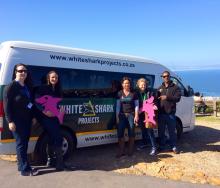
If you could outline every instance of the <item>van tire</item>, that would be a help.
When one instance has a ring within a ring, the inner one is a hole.
[[[64,159],[66,159],[72,155],[76,147],[76,137],[71,135],[71,134],[68,130],[62,129],[61,132],[61,134],[63,138],[63,146],[62,144],[63,155]],[[36,156],[35,160],[37,160],[37,163],[44,164],[46,164],[47,160],[47,147],[49,139],[47,134],[45,133],[43,133],[40,137],[37,144],[36,152]]]

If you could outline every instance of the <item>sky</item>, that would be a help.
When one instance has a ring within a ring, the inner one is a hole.
[[[197,69],[220,69],[220,0],[64,0],[60,1],[48,0],[2,0],[0,3],[0,43],[5,41],[12,40],[26,41],[51,44],[77,48],[110,52],[130,55],[142,57],[153,60],[165,65],[174,70]]]

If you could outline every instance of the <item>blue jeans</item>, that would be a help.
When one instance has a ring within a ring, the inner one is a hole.
[[[135,137],[135,130],[134,121],[134,117],[133,113],[130,113],[126,114],[119,114],[119,122],[117,130],[118,138],[123,138],[124,136],[125,128],[128,128],[128,136],[131,137]]]
[[[148,137],[150,140],[152,148],[156,149],[156,144],[155,137],[153,129],[149,128],[144,128],[146,127],[142,128],[142,136],[144,140],[142,141],[145,143],[147,143]]]
[[[150,140],[152,148],[156,149],[156,144],[155,137],[153,129],[147,128],[146,129],[144,121],[145,117],[144,119],[144,113],[143,115],[141,114],[140,113],[139,120],[139,126],[141,127],[142,135],[143,144],[147,144],[148,137]]]
[[[23,122],[19,120],[14,120],[14,122],[16,126],[16,131],[14,132],[12,132],[14,139],[15,137],[16,143],[16,148],[17,160],[18,170],[22,172],[28,171],[32,169],[31,168],[28,161],[27,151],[28,149],[28,144],[30,136],[31,126],[31,121],[29,122]]]
[[[167,127],[169,135],[169,144],[171,148],[176,147],[176,144],[177,136],[175,131],[176,127],[176,118],[175,114],[159,114],[158,119],[158,131],[160,142],[160,147],[161,149],[165,148],[166,140],[165,132],[166,128]]]

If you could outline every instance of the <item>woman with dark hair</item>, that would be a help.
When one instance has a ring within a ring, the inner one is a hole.
[[[137,95],[133,92],[131,90],[131,82],[130,78],[124,76],[121,82],[122,86],[122,90],[118,92],[116,108],[116,121],[118,126],[117,129],[118,138],[119,146],[119,151],[116,157],[119,158],[125,155],[124,148],[125,143],[124,139],[124,135],[125,129],[126,127],[128,130],[128,135],[129,139],[128,144],[129,142],[128,154],[130,157],[133,153],[135,134],[135,125],[137,125],[138,121],[139,102],[138,99]]]
[[[63,140],[61,134],[60,122],[59,121],[57,117],[50,111],[49,110],[45,111],[43,107],[41,105],[39,109],[43,113],[40,113],[40,117],[38,114],[38,118],[40,123],[44,128],[49,138],[48,148],[47,155],[48,155],[47,162],[47,166],[50,167],[56,167],[56,170],[60,171],[64,170],[66,166],[64,165],[63,160],[62,144]],[[62,91],[59,80],[58,75],[55,71],[50,71],[47,75],[47,82],[46,84],[39,87],[37,92],[36,93],[35,98],[39,98],[46,95],[53,97],[60,98],[62,98]],[[60,110],[58,106],[56,107]],[[37,106],[39,107],[38,103]]]
[[[16,149],[17,157],[18,171],[20,171],[22,176],[29,176],[36,175],[37,171],[32,169],[29,164],[27,154],[28,144],[30,136],[31,126],[33,118],[33,105],[32,88],[30,76],[27,69],[27,66],[23,64],[16,64],[13,71],[12,81],[4,90],[4,108],[6,119],[9,125],[9,129],[11,130],[16,141]]]

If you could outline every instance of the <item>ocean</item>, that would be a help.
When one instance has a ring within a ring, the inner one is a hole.
[[[176,74],[180,76],[183,81],[189,85],[194,89],[194,92],[201,92],[199,93],[204,95],[202,96],[208,96],[219,97],[220,95],[220,69],[215,69],[217,70],[195,70],[179,71],[175,71]]]

